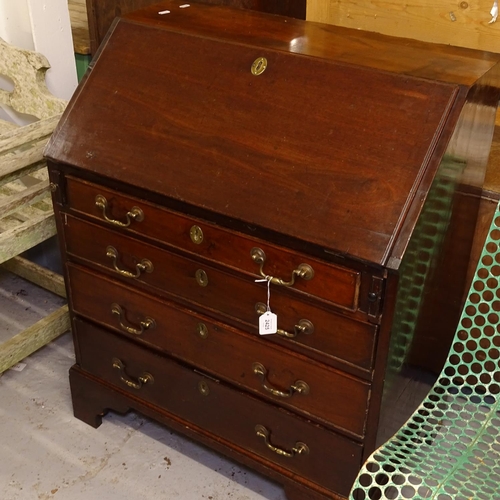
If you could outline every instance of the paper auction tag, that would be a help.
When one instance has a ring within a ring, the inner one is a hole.
[[[269,311],[264,312],[259,318],[259,335],[274,334],[277,332],[277,315]]]

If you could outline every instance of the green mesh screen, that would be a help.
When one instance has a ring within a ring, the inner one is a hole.
[[[500,500],[500,410],[499,406],[500,374],[500,204],[494,216],[490,229],[447,361],[437,381],[426,398],[396,435],[372,454],[359,473],[351,492],[350,500],[407,499],[463,500]]]
[[[400,268],[400,274],[401,278],[397,300],[388,361],[385,391],[389,390],[395,375],[399,373],[406,362],[411,349],[416,327],[422,304],[423,293],[427,280],[432,277],[438,255],[443,243],[446,230],[450,223],[452,200],[457,180],[462,174],[466,163],[450,157],[445,157],[441,163],[434,182],[428,194],[428,198],[414,231]]]

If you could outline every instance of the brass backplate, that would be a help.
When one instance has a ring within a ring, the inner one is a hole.
[[[202,380],[198,383],[198,389],[200,393],[204,396],[208,396],[210,394],[210,390],[208,385],[206,381]]]
[[[200,269],[198,269],[195,273],[195,277],[197,282],[200,286],[205,287],[208,285],[208,278],[207,274],[204,270]]]
[[[197,326],[197,330],[200,337],[204,339],[208,337],[208,330],[207,326],[203,323],[199,322]]]
[[[190,237],[193,243],[197,244],[201,244],[203,241],[204,236],[203,233],[202,229],[197,225],[193,225],[190,229]]]
[[[264,57],[258,57],[253,63],[251,67],[251,73],[256,76],[260,75],[266,70],[267,66],[268,63],[266,58]]]

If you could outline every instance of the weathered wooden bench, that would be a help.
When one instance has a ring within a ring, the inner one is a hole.
[[[0,76],[6,77],[7,84],[13,83],[13,90],[0,89],[0,104],[24,115],[29,115],[38,119],[29,125],[19,126],[0,118],[0,266],[60,296],[65,296],[63,277],[20,256],[20,254],[55,235],[56,231],[50,196],[50,188],[43,150],[65,107],[66,102],[51,95],[45,84],[45,74],[50,65],[44,56],[34,52],[17,49],[0,39]],[[0,374],[30,354],[69,329],[70,323],[66,305],[19,333],[0,344]]]

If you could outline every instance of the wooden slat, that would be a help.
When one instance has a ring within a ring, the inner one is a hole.
[[[26,205],[14,213],[12,216],[22,222],[36,221],[40,217],[44,217],[47,215],[53,215],[53,208],[51,198],[47,197],[46,199],[43,199],[32,205]]]
[[[395,36],[496,52],[500,52],[500,21],[490,24],[491,18],[490,11],[493,5],[493,0],[460,1],[442,0],[421,0],[411,3],[393,0],[307,0],[307,20],[322,22]]]
[[[16,127],[13,129],[0,135],[0,152],[5,152],[22,146],[27,143],[49,137],[52,133],[54,129],[61,117],[62,113],[60,113],[48,118],[40,120],[22,127]]]
[[[6,232],[7,231],[20,224],[36,223],[37,220],[44,218],[47,216],[53,215],[53,209],[50,198],[47,201],[44,199],[32,205],[27,205],[23,207],[9,216],[2,219],[0,219],[0,223]]]
[[[65,305],[15,336],[0,345],[0,373],[3,372],[70,329],[70,322],[67,305]]]
[[[17,179],[25,177],[25,176],[34,174],[41,169],[46,168],[46,160],[42,160],[38,162],[30,165],[27,165],[11,172],[0,178],[0,187]]]
[[[1,234],[0,243],[0,264],[14,257],[31,248],[37,244],[55,235],[56,233],[56,227],[54,217],[52,212],[48,212],[23,223]]]
[[[3,263],[2,267],[11,272],[51,292],[64,298],[66,297],[66,291],[63,277],[62,276],[43,267],[22,257],[18,256]]]
[[[40,168],[45,165],[45,161],[43,159],[43,152],[48,139],[44,139],[40,141],[30,143],[26,149],[17,149],[6,154],[0,154],[0,185],[5,184],[5,180],[8,179],[19,178],[21,175],[12,175],[16,172],[24,172],[25,166],[36,165]]]
[[[47,197],[49,190],[49,181],[43,181],[14,195],[4,198],[0,197],[0,213],[2,217],[8,216],[27,205],[35,203]]]

